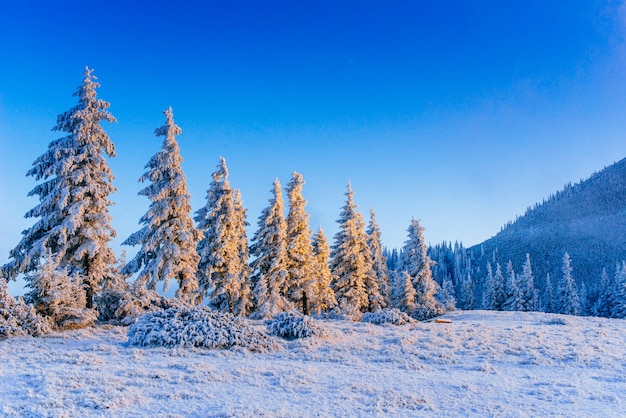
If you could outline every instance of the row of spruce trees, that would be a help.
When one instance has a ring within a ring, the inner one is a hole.
[[[150,199],[150,206],[140,220],[141,229],[129,236],[122,244],[140,247],[131,261],[117,260],[108,243],[116,236],[108,209],[113,203],[108,197],[116,191],[106,157],[115,157],[115,146],[100,124],[116,120],[108,110],[109,103],[97,98],[96,90],[99,86],[91,69],[87,68],[82,83],[77,90],[78,104],[58,117],[54,130],[64,132],[64,136],[50,143],[46,152],[36,159],[27,175],[41,182],[28,194],[39,198],[39,203],[24,216],[35,219],[34,225],[22,232],[22,239],[10,253],[10,261],[2,267],[2,277],[7,280],[23,275],[29,289],[24,299],[40,314],[53,318],[58,325],[84,323],[84,316],[94,315],[97,309],[104,320],[120,315],[120,306],[149,293],[156,296],[157,284],[162,281],[165,291],[171,279],[177,282],[176,301],[195,306],[204,303],[216,309],[236,315],[269,318],[281,312],[297,309],[304,314],[327,314],[353,318],[388,307],[398,308],[420,319],[444,313],[444,307],[435,297],[440,289],[431,274],[432,262],[429,258],[419,222],[413,219],[397,273],[390,273],[384,256],[374,212],[367,227],[353,199],[353,191],[348,183],[345,203],[338,218],[339,228],[331,248],[321,228],[312,234],[302,192],[304,181],[301,174],[294,172],[287,186],[288,212],[286,217],[280,182],[275,179],[268,206],[261,214],[251,245],[248,244],[246,213],[239,190],[230,186],[225,158],[220,158],[207,193],[206,204],[192,216],[185,176],[181,168],[182,159],[176,138],[183,131],[175,123],[171,108],[165,111],[165,125],[156,129],[156,135],[164,138],[161,150],[149,160],[139,181],[148,184],[138,193]],[[131,287],[127,281],[133,275],[135,279]]]
[[[626,262],[617,262],[612,273],[605,267],[596,280],[586,280],[576,277],[573,261],[567,252],[563,254],[560,272],[553,274],[548,273],[543,277],[536,277],[531,262],[531,254],[526,253],[525,260],[517,271],[511,260],[502,264],[498,261],[498,250],[494,250],[491,257],[484,257],[484,253],[477,259],[491,258],[486,263],[478,262],[474,252],[463,247],[461,243],[450,244],[446,242],[429,247],[428,256],[435,261],[432,270],[433,277],[446,291],[446,298],[452,298],[454,306],[465,310],[480,309],[506,311],[536,311],[574,315],[586,315],[617,318],[626,318]],[[390,270],[401,269],[402,250],[391,249],[384,252]]]

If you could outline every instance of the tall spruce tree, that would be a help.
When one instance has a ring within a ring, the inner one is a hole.
[[[161,151],[154,155],[144,167],[148,170],[140,177],[139,182],[150,181],[149,185],[137,194],[145,196],[151,201],[148,211],[139,221],[144,225],[140,230],[132,234],[122,245],[141,246],[137,254],[123,269],[123,274],[132,274],[140,271],[137,281],[152,290],[156,290],[156,282],[163,281],[166,290],[170,279],[175,279],[179,286],[175,296],[187,303],[198,303],[198,282],[195,273],[200,259],[195,248],[202,235],[194,226],[191,216],[190,196],[187,189],[185,176],[181,167],[182,159],[176,137],[182,133],[181,128],[174,123],[172,107],[164,112],[166,118],[165,125],[155,130],[156,137],[163,136],[164,140]]]
[[[572,315],[578,315],[580,312],[579,296],[574,279],[573,280],[572,273],[571,260],[569,254],[567,252],[563,255],[562,276],[558,286],[557,303],[557,313]]]
[[[613,289],[610,306],[611,318],[626,318],[626,262],[617,263]]]
[[[526,260],[523,266],[521,274],[517,276],[518,304],[518,310],[523,311],[537,311],[537,302],[538,296],[534,284],[534,278],[529,254],[526,254]]]
[[[309,226],[309,217],[305,209],[306,201],[301,193],[304,183],[301,173],[293,172],[292,177],[287,186],[287,191],[289,203],[289,209],[286,221],[286,247],[288,276],[287,277],[287,294],[291,302],[305,315],[309,314],[309,305],[315,285],[315,268],[311,242],[311,232]]]
[[[505,308],[506,298],[505,281],[502,273],[500,264],[496,262],[496,271],[493,277],[492,308],[494,310],[502,311]]]
[[[348,182],[345,202],[338,220],[339,230],[335,235],[335,241],[332,249],[330,267],[334,278],[333,287],[339,306],[339,311],[349,316],[354,316],[370,308],[370,302],[365,282],[373,282],[375,275],[373,268],[370,251],[367,245],[367,238],[364,221],[353,199],[354,192]]]
[[[315,283],[314,290],[310,299],[310,308],[311,312],[318,315],[327,313],[337,305],[335,295],[331,287],[332,280],[332,276],[329,265],[330,253],[330,247],[326,237],[321,227],[313,236],[312,243],[316,275],[317,279]]]
[[[286,246],[286,222],[284,216],[284,202],[279,180],[275,179],[272,191],[273,195],[269,202],[269,206],[263,211],[258,221],[258,229],[254,236],[250,252],[254,259],[251,264],[252,274],[252,289],[256,306],[256,316],[262,318],[270,318],[281,312],[290,310],[293,306],[286,296],[287,288],[286,280],[288,276]]]
[[[598,292],[598,297],[593,307],[593,314],[597,316],[604,317],[610,317],[610,303],[612,290],[611,281],[608,274],[606,268],[603,268],[600,279],[599,287]]]
[[[516,311],[520,310],[519,303],[519,293],[517,283],[517,275],[514,270],[513,264],[510,259],[507,264],[507,271],[505,287],[506,291],[506,300],[504,306],[505,310],[510,311]]]
[[[427,253],[427,248],[422,233],[424,229],[416,219],[412,219],[411,223],[408,229],[408,238],[402,250],[402,256],[401,260],[402,270],[407,272],[411,278],[413,287],[415,290],[415,310],[413,316],[420,320],[443,314],[445,310],[442,305],[435,297],[441,287],[433,279],[431,270],[433,263]]]
[[[216,309],[229,312],[235,315],[245,315],[251,307],[250,290],[248,281],[249,271],[247,264],[247,242],[245,236],[245,210],[240,200],[240,195],[237,190],[231,188],[228,178],[228,169],[224,158],[220,156],[220,162],[212,176],[212,181],[207,193],[207,202],[205,206],[196,212],[195,220],[197,224],[197,228],[203,232],[203,238],[198,242],[197,251],[200,257],[197,275],[201,298],[209,296],[209,305]]]
[[[109,103],[97,98],[96,89],[100,87],[91,69],[86,68],[83,81],[74,94],[78,99],[78,104],[59,116],[53,129],[67,134],[50,143],[46,152],[35,160],[27,175],[43,181],[30,192],[29,196],[38,196],[39,204],[25,214],[25,218],[38,218],[34,225],[23,232],[21,241],[10,253],[11,261],[2,267],[2,276],[13,278],[22,273],[33,273],[42,268],[43,260],[50,256],[49,262],[65,272],[71,280],[81,282],[85,293],[84,303],[86,308],[92,308],[93,296],[100,289],[102,281],[114,274],[115,256],[108,243],[116,234],[110,223],[111,219],[108,207],[113,204],[108,196],[116,190],[112,183],[114,177],[104,156],[115,157],[115,146],[100,124],[104,121],[115,122],[115,118],[108,112]],[[30,294],[44,294],[37,288],[39,281],[27,280],[27,285],[34,291]],[[36,304],[43,300],[35,299]]]
[[[377,294],[372,294],[373,299],[369,302],[377,306],[381,309],[389,305],[390,297],[390,288],[389,273],[387,267],[387,261],[384,255],[381,240],[381,232],[377,223],[374,210],[370,208],[370,221],[366,232],[368,237],[367,242],[371,252],[372,261],[380,297],[379,299]]]

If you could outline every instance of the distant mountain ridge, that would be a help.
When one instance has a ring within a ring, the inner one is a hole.
[[[617,261],[626,260],[626,158],[594,174],[589,178],[573,185],[569,184],[565,188],[541,203],[529,208],[525,214],[503,227],[499,233],[482,243],[470,248],[474,265],[484,270],[487,262],[499,262],[503,268],[510,259],[516,270],[520,269],[526,254],[530,254],[535,278],[540,289],[547,273],[551,274],[552,280],[561,275],[562,258],[566,251],[571,256],[575,279],[594,289],[600,277],[602,270],[605,266],[611,275]]]

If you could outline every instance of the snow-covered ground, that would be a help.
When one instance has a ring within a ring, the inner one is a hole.
[[[292,341],[276,339],[277,349],[268,353],[249,352],[243,349],[219,350],[184,348],[138,348],[127,345],[126,328],[108,326],[61,333],[44,338],[11,338],[0,341],[0,417],[76,417],[80,416],[125,417],[296,416],[530,416],[624,416],[626,412],[626,321],[514,312],[458,311],[447,315],[452,324],[425,322],[399,326],[333,321],[323,321],[329,329],[328,336]]]

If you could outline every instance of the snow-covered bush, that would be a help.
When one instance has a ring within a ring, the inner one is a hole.
[[[44,318],[37,314],[33,306],[26,304],[22,298],[18,296],[17,300],[11,297],[8,292],[6,281],[0,277],[0,338],[15,336],[23,336],[27,335],[40,336],[50,331],[50,325]]]
[[[361,319],[362,322],[370,323],[375,324],[384,324],[403,325],[414,321],[409,315],[396,308],[387,308],[372,312],[368,312],[364,313]]]
[[[107,308],[101,310],[101,319],[113,323],[117,323],[121,325],[131,325],[141,316],[148,313],[160,311],[172,308],[180,308],[189,306],[177,298],[167,298],[157,293],[156,291],[147,289],[139,283],[135,283],[129,291],[125,292],[120,290],[105,292],[100,296],[99,305],[107,306]]]
[[[233,346],[239,346],[254,351],[270,351],[274,346],[269,336],[257,330],[248,324],[245,319],[223,312],[215,311],[207,307],[179,307],[151,313],[141,316],[128,332],[129,344],[137,346],[192,347],[217,348],[229,348]]]
[[[440,316],[446,313],[446,311],[443,305],[437,301],[436,302],[433,298],[432,303],[418,303],[416,308],[411,311],[410,314],[411,317],[419,321],[427,320],[435,317]]]
[[[270,333],[285,339],[292,339],[305,338],[315,336],[322,336],[326,334],[326,331],[320,322],[308,316],[303,315],[296,311],[290,311],[288,312],[281,312],[271,319],[266,321],[267,328]]]

